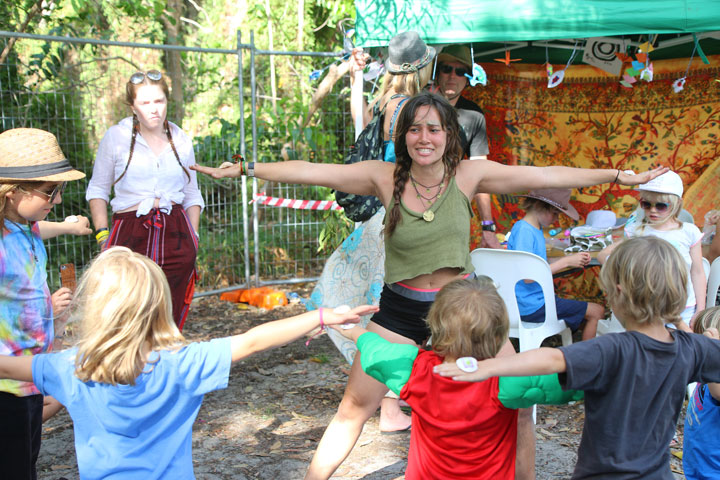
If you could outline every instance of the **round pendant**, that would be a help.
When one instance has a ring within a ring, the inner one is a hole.
[[[434,220],[434,212],[430,210],[427,210],[423,212],[423,218],[426,222],[430,222]]]

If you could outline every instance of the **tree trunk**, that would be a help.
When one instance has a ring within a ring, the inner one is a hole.
[[[166,73],[171,81],[171,89],[169,102],[174,116],[170,120],[181,126],[184,114],[183,76],[181,54],[177,51],[171,50],[165,52]],[[182,0],[167,0],[167,13],[162,18],[166,33],[166,43],[172,45],[179,45],[181,37],[181,16],[183,15],[184,5]]]
[[[275,69],[274,55],[269,55],[270,69],[271,97],[274,115],[277,115],[277,91]],[[265,0],[265,9],[267,17],[267,23],[269,43],[269,50],[274,50],[273,35],[273,27],[270,9],[270,4],[269,0]]]
[[[304,29],[304,0],[298,0],[298,17],[297,40],[297,51],[304,51],[303,43],[304,43],[303,37]]]

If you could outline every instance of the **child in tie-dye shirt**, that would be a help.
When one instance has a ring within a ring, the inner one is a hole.
[[[15,356],[30,355],[47,351],[54,340],[53,305],[66,306],[71,296],[69,289],[61,289],[51,297],[47,283],[47,254],[41,239],[87,228],[87,218],[82,222],[45,223],[44,228],[40,225],[55,204],[59,204],[66,181],[83,178],[84,174],[73,169],[62,153],[54,135],[38,129],[11,129],[0,134],[0,354]],[[31,382],[0,380],[0,462],[5,478],[20,479],[36,479],[35,465],[40,447],[43,397]]]

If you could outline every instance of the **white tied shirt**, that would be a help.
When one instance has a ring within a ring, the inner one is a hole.
[[[160,155],[155,155],[139,132],[137,136],[132,159],[125,175],[114,187],[115,195],[111,202],[109,198],[113,183],[125,169],[129,156],[133,122],[131,117],[127,117],[109,129],[101,140],[97,153],[90,182],[86,194],[86,200],[102,199],[110,203],[113,213],[138,205],[136,216],[146,215],[153,208],[156,198],[159,199],[159,208],[166,213],[170,212],[173,203],[180,204],[186,209],[196,205],[203,209],[205,205],[197,184],[196,172],[187,168],[196,163],[191,140],[177,125],[168,122],[173,140],[181,162],[190,174],[190,182],[179,165],[171,146],[167,145]]]

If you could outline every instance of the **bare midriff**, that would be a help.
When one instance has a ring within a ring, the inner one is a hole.
[[[399,282],[410,287],[420,289],[439,289],[448,283],[454,280],[465,276],[459,268],[441,268],[429,274],[423,274],[413,278],[404,280]]]

